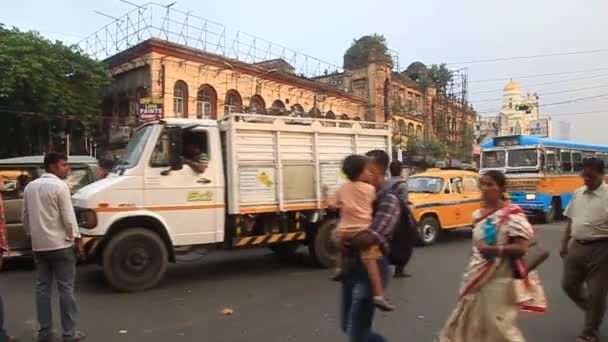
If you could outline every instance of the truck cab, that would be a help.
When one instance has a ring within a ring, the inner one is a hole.
[[[373,124],[368,128],[355,121],[283,118],[241,114],[234,114],[219,122],[210,120],[170,119],[147,123],[135,131],[124,155],[109,176],[82,189],[72,197],[89,257],[101,264],[106,278],[112,287],[121,291],[137,291],[155,286],[162,278],[169,262],[176,260],[178,255],[196,250],[229,249],[253,247],[269,247],[279,253],[288,253],[301,244],[308,244],[315,260],[322,266],[331,266],[335,260],[335,249],[331,244],[331,232],[335,226],[335,219],[325,214],[321,193],[323,186],[334,190],[343,180],[339,172],[342,159],[350,154],[367,152],[372,149],[388,150],[390,146],[388,126]]]

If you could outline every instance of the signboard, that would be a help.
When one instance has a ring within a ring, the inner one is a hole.
[[[540,119],[536,120],[531,120],[528,127],[528,133],[530,136],[541,137],[548,137],[549,135],[549,120],[547,119]]]
[[[138,118],[143,121],[148,120],[155,120],[160,119],[164,117],[163,100],[162,98],[155,98],[150,97],[146,98],[142,98],[138,106]]]

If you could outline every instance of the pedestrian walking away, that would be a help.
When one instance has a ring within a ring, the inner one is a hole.
[[[403,165],[400,161],[396,160],[391,162],[389,166],[390,176],[391,176],[387,181],[387,187],[390,187],[397,196],[403,205],[404,213],[403,217],[406,218],[404,234],[409,235],[403,237],[401,245],[398,249],[400,256],[397,260],[391,260],[391,262],[395,267],[394,278],[408,278],[412,276],[405,272],[405,267],[410,260],[412,255],[415,241],[415,224],[409,203],[407,183],[403,178]],[[397,251],[393,250],[391,251],[394,253]]]
[[[63,180],[68,176],[69,170],[66,155],[52,152],[46,155],[44,159],[44,165],[46,172],[38,179],[27,185],[24,194],[23,217],[24,228],[31,237],[37,271],[36,294],[36,305],[38,321],[40,326],[38,333],[38,341],[53,341],[51,296],[53,280],[56,281],[60,299],[61,322],[64,342],[80,341],[84,339],[84,334],[76,329],[76,315],[77,311],[76,300],[74,293],[77,255],[82,253],[82,246],[69,188]]]
[[[575,192],[564,214],[569,219],[560,251],[564,264],[564,270],[562,283],[563,289],[576,305],[585,312],[585,326],[577,341],[582,342],[599,341],[599,329],[606,311],[606,297],[608,293],[608,186],[604,181],[605,166],[602,160],[595,158],[586,158],[583,162],[582,177],[585,185]]]
[[[342,330],[347,334],[349,342],[383,342],[387,339],[372,329],[375,308],[373,298],[373,292],[371,283],[365,267],[358,253],[351,250],[345,253],[342,287],[341,324]],[[389,157],[384,151],[376,150],[366,154],[372,160],[368,163],[370,182],[377,190],[372,221],[369,227],[382,241],[384,251],[388,251],[388,241],[392,238],[394,230],[399,220],[400,208],[399,200],[391,190],[386,187],[385,176],[388,167]],[[384,255],[376,260],[384,288],[386,286],[388,271],[388,258]]]
[[[528,250],[530,242],[534,240],[534,230],[522,210],[504,199],[506,177],[498,171],[489,171],[480,179],[483,207],[474,213],[473,251],[463,277],[459,301],[439,334],[438,342],[521,342],[525,340],[516,322],[518,311],[523,310],[541,313],[546,311],[546,301],[543,289],[537,272],[531,271],[524,277],[515,277],[514,259],[524,256]]]
[[[2,196],[2,192],[4,188],[4,180],[2,176],[0,176],[0,272],[3,268],[3,260],[4,254],[8,252],[8,242],[7,238],[5,216]],[[2,298],[0,294],[0,342],[11,342],[15,340],[12,337],[8,336],[6,331],[4,327],[4,308]]]

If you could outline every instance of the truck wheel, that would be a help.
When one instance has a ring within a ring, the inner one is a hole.
[[[428,246],[434,244],[437,240],[441,231],[439,223],[435,217],[431,216],[425,216],[419,223],[418,231],[419,233],[419,244],[423,246]]]
[[[326,268],[335,267],[337,255],[338,253],[338,249],[335,243],[334,233],[337,226],[338,220],[337,218],[332,218],[324,221],[320,224],[313,237],[309,241],[309,250],[314,262],[319,266]]]
[[[168,262],[168,252],[164,242],[158,234],[147,229],[141,228],[129,228],[126,230],[118,233],[112,237],[103,250],[102,261],[104,275],[110,286],[117,291],[130,292],[142,291],[156,286],[163,276],[166,271]]]
[[[551,203],[551,206],[549,211],[545,213],[544,214],[544,219],[545,223],[551,223],[559,219],[561,208],[560,200],[556,198],[554,198]]]

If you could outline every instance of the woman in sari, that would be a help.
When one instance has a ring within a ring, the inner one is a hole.
[[[512,260],[526,254],[530,243],[534,237],[534,230],[519,207],[510,203],[504,199],[506,180],[502,172],[490,171],[480,179],[483,207],[474,214],[473,252],[463,277],[459,301],[439,335],[439,342],[521,342],[525,340],[517,324],[518,312],[522,310],[542,313],[546,311],[546,302],[543,290],[536,272],[530,272],[525,279],[515,279]]]

